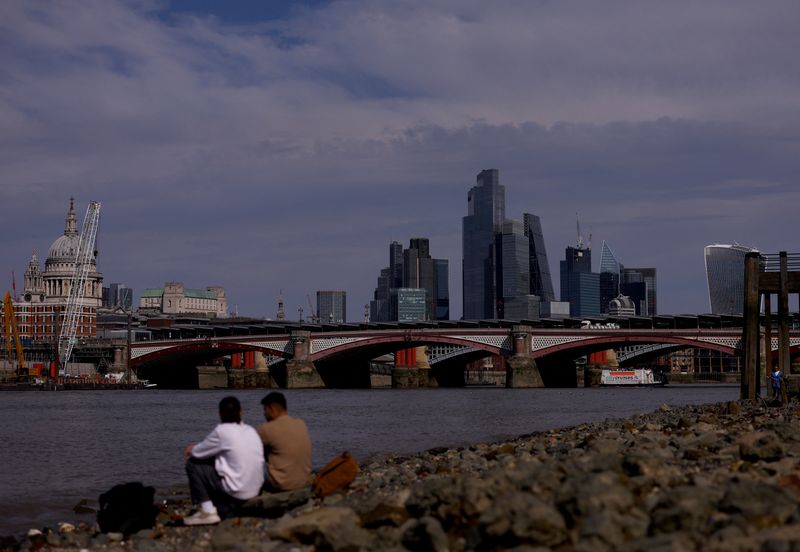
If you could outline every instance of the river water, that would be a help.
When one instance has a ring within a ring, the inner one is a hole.
[[[256,426],[264,421],[259,401],[265,392],[261,390],[214,391],[144,390],[136,391],[0,392],[0,535],[21,533],[32,527],[54,526],[58,521],[93,521],[93,516],[77,516],[71,509],[83,498],[95,501],[99,494],[118,483],[138,480],[162,490],[186,485],[181,452],[188,443],[199,441],[217,422],[217,404],[224,395],[235,394],[243,403],[245,422]],[[670,386],[662,388],[632,388],[507,390],[483,388],[403,390],[286,390],[290,413],[307,421],[313,442],[313,464],[316,469],[343,450],[350,450],[359,461],[390,454],[407,454],[441,446],[455,446],[492,441],[523,434],[652,411],[662,404],[677,405],[706,403],[737,399],[738,386]]]

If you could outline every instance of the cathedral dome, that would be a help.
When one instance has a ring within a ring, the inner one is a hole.
[[[50,248],[47,260],[47,262],[60,261],[74,261],[77,253],[79,243],[79,239],[78,235],[69,235],[65,234],[56,239]]]

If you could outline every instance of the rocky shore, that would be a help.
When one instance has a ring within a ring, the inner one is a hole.
[[[252,550],[275,551],[304,550],[411,550],[415,551],[476,550],[627,550],[631,551],[740,550],[779,551],[800,550],[800,403],[772,407],[760,401],[671,408],[665,405],[651,414],[523,436],[506,442],[476,445],[459,449],[437,449],[409,457],[395,457],[366,464],[348,492],[317,500],[307,490],[260,498],[250,502],[246,515],[208,527],[181,527],[176,524],[186,505],[172,501],[163,506],[157,527],[128,536],[97,533],[90,527],[68,525],[19,539],[5,538],[0,549],[74,549],[152,551],[183,550]]]

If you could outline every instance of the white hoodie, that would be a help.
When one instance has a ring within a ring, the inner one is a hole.
[[[253,498],[259,494],[264,480],[264,470],[265,464],[262,441],[254,428],[244,423],[220,423],[199,443],[192,450],[192,456],[199,459],[215,457],[215,469],[221,478],[222,486],[229,495],[242,500]]]

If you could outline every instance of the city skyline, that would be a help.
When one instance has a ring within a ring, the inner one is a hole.
[[[123,282],[136,293],[169,280],[224,285],[230,307],[245,315],[274,318],[281,289],[290,319],[316,289],[347,290],[352,319],[358,319],[374,288],[375,267],[385,266],[385,243],[423,235],[436,244],[437,257],[450,260],[451,319],[461,317],[461,224],[464,197],[482,168],[500,169],[512,218],[524,211],[540,215],[552,273],[564,248],[575,243],[574,212],[580,211],[584,234],[613,244],[619,258],[658,269],[658,313],[705,312],[709,309],[702,248],[711,243],[748,243],[766,252],[795,249],[792,238],[800,228],[793,206],[800,204],[797,93],[800,83],[792,53],[800,41],[792,27],[800,8],[793,2],[768,2],[768,8],[741,1],[640,6],[635,2],[577,6],[537,2],[520,5],[407,3],[402,9],[388,2],[332,2],[248,4],[194,3],[193,12],[175,3],[67,2],[6,2],[0,9],[4,46],[0,51],[6,78],[0,81],[0,119],[3,129],[0,199],[0,289],[10,289],[14,270],[18,287],[33,249],[41,256],[63,229],[64,206],[74,194],[80,223],[89,199],[102,202],[98,265],[107,282]]]

